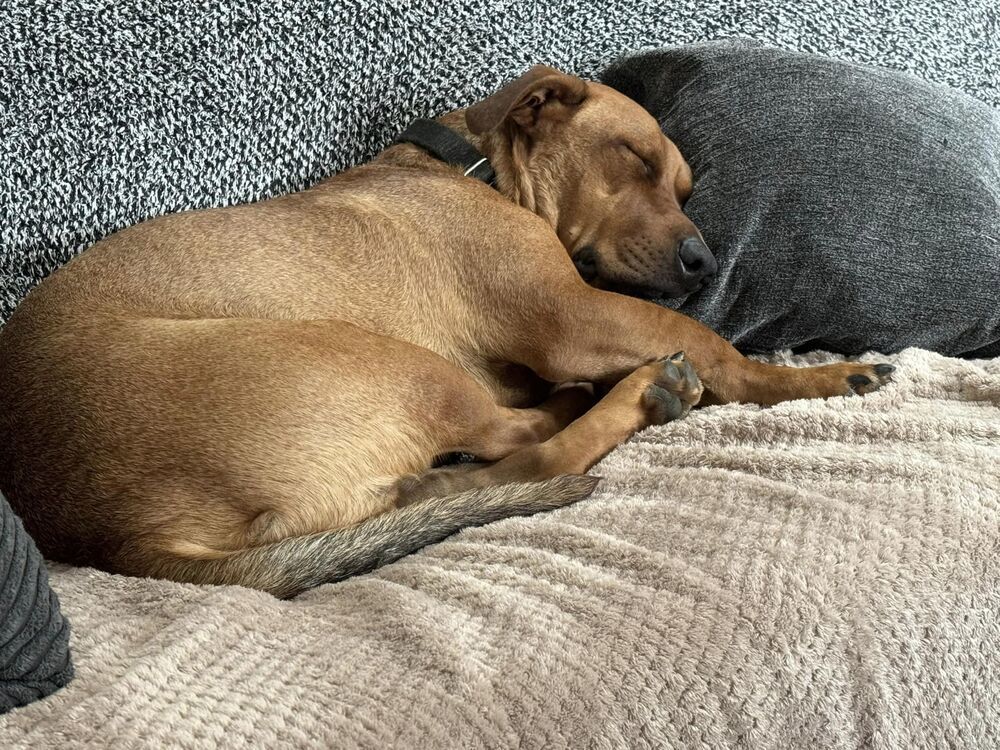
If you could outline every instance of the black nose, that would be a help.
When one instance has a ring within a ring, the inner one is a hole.
[[[683,240],[680,244],[677,251],[677,264],[682,284],[688,289],[693,290],[716,274],[718,268],[717,263],[712,253],[699,237],[692,236]]]

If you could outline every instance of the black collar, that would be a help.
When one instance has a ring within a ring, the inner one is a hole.
[[[462,169],[465,175],[482,181],[495,187],[495,173],[488,159],[477,149],[456,131],[435,121],[426,119],[416,119],[393,142],[398,143],[410,143],[420,147],[439,160]]]

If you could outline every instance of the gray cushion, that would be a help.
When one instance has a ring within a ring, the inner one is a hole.
[[[73,674],[69,650],[69,625],[61,613],[56,595],[49,586],[47,571],[39,552],[5,499],[0,494],[0,714],[48,695],[69,682]]]
[[[996,110],[964,94],[899,73],[736,40],[661,50],[624,59],[605,71],[603,79],[644,104],[689,160],[695,175],[695,190],[685,209],[699,227],[720,262],[720,275],[712,286],[684,300],[663,302],[707,323],[745,351],[821,348],[849,354],[872,349],[889,353],[913,345],[952,355],[1000,356],[1000,116]]]

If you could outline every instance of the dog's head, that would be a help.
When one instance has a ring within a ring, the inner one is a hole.
[[[486,99],[466,109],[465,120],[470,132],[503,147],[492,149],[500,178],[510,183],[498,186],[525,206],[551,222],[582,276],[593,285],[641,294],[683,296],[701,288],[716,272],[717,264],[697,229],[681,210],[692,189],[692,172],[674,144],[663,135],[655,119],[633,100],[602,84],[585,81],[545,66],[537,66]]]

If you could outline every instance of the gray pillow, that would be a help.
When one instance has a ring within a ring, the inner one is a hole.
[[[625,58],[604,71],[602,79],[646,106],[691,164],[695,177],[694,191],[685,208],[718,258],[721,272],[710,287],[685,299],[660,301],[710,325],[745,351],[820,348],[848,354],[871,350],[891,352],[915,345],[953,356],[1000,356],[1000,116],[996,110],[962,93],[900,73],[732,40],[667,49]]]
[[[50,694],[68,683],[73,674],[69,650],[69,625],[60,612],[58,599],[49,586],[46,568],[36,547],[5,499],[0,494],[0,714]]]

